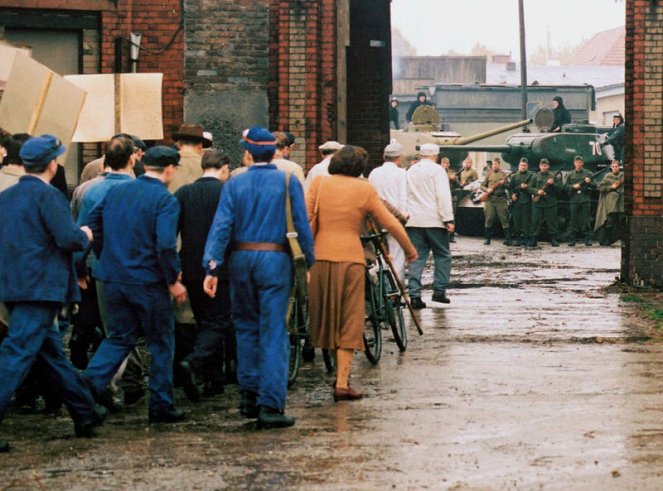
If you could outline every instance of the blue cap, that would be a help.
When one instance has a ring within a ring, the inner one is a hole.
[[[167,146],[156,146],[148,149],[142,158],[142,163],[146,166],[159,167],[164,168],[170,165],[179,166],[180,155],[178,151],[171,147]]]
[[[251,153],[260,153],[264,151],[276,151],[276,140],[273,134],[265,128],[256,126],[244,131],[242,137],[239,142],[243,147]]]
[[[25,167],[38,167],[48,163],[64,153],[66,148],[58,138],[49,134],[45,134],[38,137],[33,137],[25,141],[19,152],[19,156]]]

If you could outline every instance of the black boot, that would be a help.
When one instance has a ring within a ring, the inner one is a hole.
[[[504,239],[503,244],[507,246],[512,246],[513,244],[511,238],[511,233],[510,228],[507,228],[503,230],[504,235]]]
[[[557,247],[559,246],[559,242],[557,240],[556,236],[553,235],[551,238],[551,246],[553,247]]]
[[[175,423],[180,422],[186,419],[185,413],[181,409],[172,408],[167,410],[155,411],[150,410],[148,413],[148,420],[149,424],[162,423]]]
[[[290,427],[295,424],[295,418],[291,416],[287,416],[280,410],[264,406],[261,406],[259,410],[258,421],[258,428],[264,429]]]
[[[104,406],[96,405],[88,416],[74,419],[75,434],[77,438],[91,438],[93,436],[93,429],[102,424],[110,412]]]
[[[4,441],[0,441],[0,453],[6,453],[10,451],[10,446],[8,442]]]
[[[528,236],[526,239],[525,247],[528,249],[533,249],[538,246],[537,245],[537,237],[535,236]]]
[[[489,227],[485,228],[485,236],[484,245],[489,245],[491,244],[492,232],[492,227]]]
[[[525,244],[526,244],[526,238],[524,238],[521,234],[517,234],[514,238],[512,245],[515,247],[519,247]]]
[[[259,413],[257,402],[257,394],[253,392],[249,391],[242,391],[241,394],[240,409],[240,413],[246,417],[251,419],[258,417]]]
[[[200,402],[201,392],[197,378],[190,364],[186,359],[179,362],[179,366],[181,377],[182,386],[188,399],[193,402]]]

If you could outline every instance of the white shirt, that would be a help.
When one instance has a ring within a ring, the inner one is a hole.
[[[372,170],[368,178],[369,181],[373,184],[377,191],[380,198],[386,201],[395,207],[402,213],[407,213],[407,182],[406,171],[398,167],[394,162],[386,161],[381,166]]]
[[[328,170],[332,155],[330,155],[314,166],[312,167],[307,176],[304,187],[304,191],[306,192],[314,178],[318,176],[325,176],[330,174]]]
[[[436,227],[441,228],[445,227],[445,222],[449,222],[454,220],[451,194],[447,175],[445,170],[437,163],[429,159],[424,158],[409,168],[406,174],[407,178],[407,191],[408,209],[410,217],[406,227],[414,227],[431,228]]]

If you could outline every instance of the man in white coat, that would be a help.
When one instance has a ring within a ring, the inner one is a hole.
[[[384,163],[380,166],[373,169],[368,178],[370,182],[374,185],[381,199],[387,202],[397,209],[402,214],[407,216],[407,184],[406,171],[401,168],[402,156],[404,152],[402,145],[397,142],[393,141],[384,148]],[[405,254],[403,250],[394,238],[389,234],[388,239],[389,252],[392,257],[393,265],[400,280],[404,282],[405,270]]]
[[[318,163],[311,168],[307,175],[304,187],[304,191],[306,192],[314,178],[321,175],[330,175],[328,170],[331,159],[335,153],[343,147],[343,145],[335,141],[328,141],[318,147],[323,160]]]
[[[407,170],[407,195],[408,209],[410,216],[406,228],[410,239],[417,249],[418,259],[409,264],[409,278],[408,287],[413,307],[419,309],[425,308],[426,304],[421,300],[421,277],[429,254],[432,250],[434,261],[433,302],[450,303],[446,294],[451,268],[451,255],[449,245],[449,235],[455,230],[452,200],[448,178],[445,171],[436,161],[439,155],[439,145],[428,143],[420,146],[420,160]]]

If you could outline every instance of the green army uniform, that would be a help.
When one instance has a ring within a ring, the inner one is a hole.
[[[463,187],[478,179],[479,177],[476,171],[472,168],[468,169],[470,170],[462,169],[461,172],[456,176],[459,176],[459,184]]]
[[[592,173],[588,170],[583,168],[581,171],[572,170],[567,176],[565,188],[569,193],[570,209],[570,225],[569,246],[575,245],[576,240],[580,238],[584,240],[586,245],[591,245],[590,206],[590,192],[594,185],[592,178]],[[580,189],[573,189],[574,184],[581,184]],[[585,181],[586,176],[592,181],[588,184]]]
[[[531,171],[522,172],[518,171],[510,176],[509,185],[509,190],[511,206],[511,214],[513,222],[512,233],[514,240],[513,246],[519,246],[527,241],[527,236],[530,234],[532,209],[532,198],[531,194],[527,192],[528,183],[533,175]],[[516,200],[512,200],[515,194]]]
[[[594,229],[595,235],[600,235],[600,245],[609,245],[615,242],[618,237],[618,229],[624,217],[624,175],[622,171],[617,174],[611,172],[605,176],[598,187],[600,195]],[[616,183],[617,187],[613,187]]]
[[[457,207],[458,203],[461,199],[462,187],[459,183],[458,178],[459,174],[449,170],[447,173],[452,199],[452,206],[454,217],[458,216],[457,215]],[[449,242],[455,242],[455,233],[450,233],[449,238]]]
[[[504,244],[511,245],[511,240],[509,225],[508,204],[506,191],[507,182],[495,189],[484,203],[485,225],[485,239],[484,244],[490,244],[493,233],[494,224],[496,218],[500,220],[504,233],[505,239]],[[485,176],[481,184],[481,188],[485,191],[507,178],[507,174],[501,170],[495,172],[491,172]]]
[[[531,247],[535,246],[545,222],[549,234],[551,238],[551,245],[555,246],[558,245],[557,240],[558,230],[557,207],[557,196],[563,187],[560,179],[550,171],[534,173],[529,181],[527,191],[533,197],[531,226],[530,237],[527,245]],[[539,200],[534,199],[540,190],[544,190],[545,194],[541,196]],[[554,181],[552,185],[546,185],[550,178]]]

